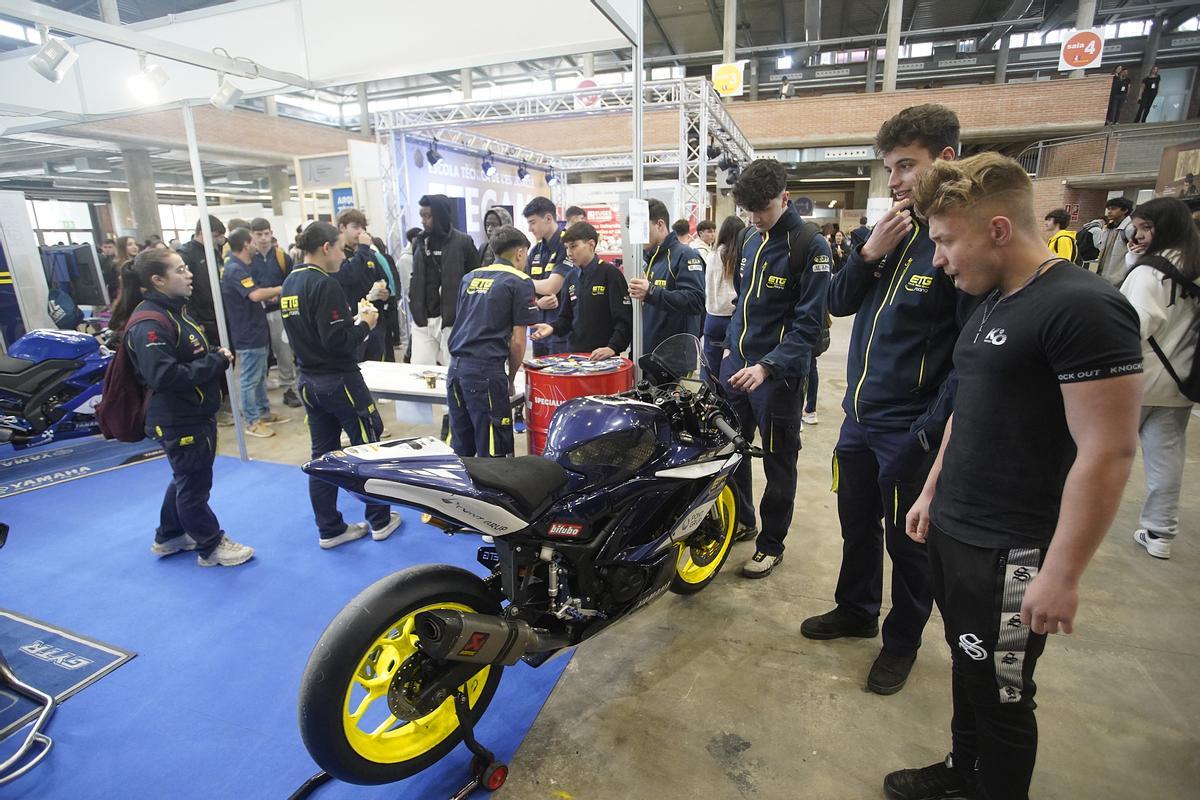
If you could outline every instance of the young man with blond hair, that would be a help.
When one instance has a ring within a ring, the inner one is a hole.
[[[915,210],[929,220],[929,234],[936,247],[934,261],[964,292],[985,298],[961,332],[953,354],[958,386],[955,408],[924,490],[905,518],[908,535],[929,547],[934,594],[952,653],[953,751],[944,761],[925,768],[892,772],[883,783],[891,800],[966,798],[1027,799],[1037,750],[1033,672],[1049,633],[1072,633],[1082,575],[1113,520],[1137,449],[1142,367],[1138,317],[1128,302],[1099,276],[1071,267],[1047,248],[1034,214],[1032,182],[1017,162],[992,152],[955,162],[938,161],[916,182]]]

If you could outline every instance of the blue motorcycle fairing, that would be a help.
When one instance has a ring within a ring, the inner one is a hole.
[[[11,444],[16,451],[52,442],[90,436],[100,432],[94,416],[94,409],[102,395],[104,373],[113,356],[113,352],[100,345],[92,335],[74,331],[35,330],[28,333],[9,346],[6,355],[39,364],[47,360],[58,359],[83,362],[80,367],[58,382],[66,398],[58,401],[49,425],[39,433],[24,415],[24,398],[0,390],[0,421],[5,428],[31,438],[25,441],[15,441]]]

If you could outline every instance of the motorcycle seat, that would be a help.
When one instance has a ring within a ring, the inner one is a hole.
[[[75,372],[82,367],[83,362],[69,359],[49,359],[39,362],[7,356],[0,356],[0,389],[23,395],[33,395],[37,390],[53,380]]]
[[[465,457],[461,459],[468,473],[476,485],[500,491],[512,499],[517,509],[527,520],[531,520],[543,511],[567,484],[569,472],[556,463],[539,456],[524,456],[513,458],[495,458]]]

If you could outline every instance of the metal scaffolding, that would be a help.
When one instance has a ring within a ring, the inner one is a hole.
[[[442,106],[380,112],[373,115],[377,137],[384,150],[383,176],[386,190],[386,229],[389,245],[399,248],[403,227],[413,219],[406,158],[398,157],[410,139],[445,143],[552,171],[564,179],[551,188],[559,205],[568,175],[593,171],[634,170],[633,153],[568,156],[555,156],[479,133],[478,128],[492,124],[634,113],[634,87],[626,85],[549,93],[537,96],[490,100],[471,100]],[[744,165],[755,158],[754,149],[731,118],[708,80],[699,77],[643,84],[644,107],[650,111],[679,111],[679,143],[677,149],[644,152],[644,167],[677,167],[683,207],[676,210],[684,217],[704,218],[713,184],[708,155],[710,140],[728,157]]]

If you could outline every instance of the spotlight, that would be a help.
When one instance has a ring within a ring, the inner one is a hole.
[[[493,156],[490,150],[483,159],[481,163],[482,170],[484,175],[490,177],[494,176],[496,173],[496,167],[493,161]]]
[[[139,101],[145,104],[155,103],[158,99],[158,92],[169,80],[169,76],[159,64],[146,64],[146,53],[138,52],[140,71],[128,79],[128,86],[130,90]]]
[[[697,128],[694,125],[689,127],[687,134],[687,143],[690,148],[699,148],[700,144],[700,136]]]
[[[43,77],[56,84],[61,82],[78,58],[78,54],[72,46],[58,39],[50,38],[46,26],[38,26],[43,42],[36,54],[29,59],[30,66]]]
[[[546,175],[546,181],[549,186],[555,186],[559,184],[561,180],[560,176],[552,170],[548,170]]]
[[[219,73],[219,87],[215,94],[210,98],[210,103],[215,107],[224,111],[231,111],[239,103],[243,96],[243,91],[235,86],[221,73]]]
[[[517,176],[520,181],[524,182],[528,178],[529,174],[526,163],[522,162],[519,166],[517,170]]]
[[[793,57],[789,54],[784,54],[777,58],[777,69],[782,70],[790,70],[793,66]]]
[[[710,143],[707,148],[707,159],[712,160],[716,159],[723,154],[722,148],[717,143]]]
[[[436,165],[443,158],[437,148],[437,141],[435,136],[431,145],[427,150],[426,155],[427,160],[430,165]]]
[[[727,154],[726,154],[718,161],[717,165],[718,169],[728,171],[737,168],[737,161]]]
[[[740,167],[735,164],[726,171],[725,182],[727,186],[731,187],[735,185],[740,175]]]

